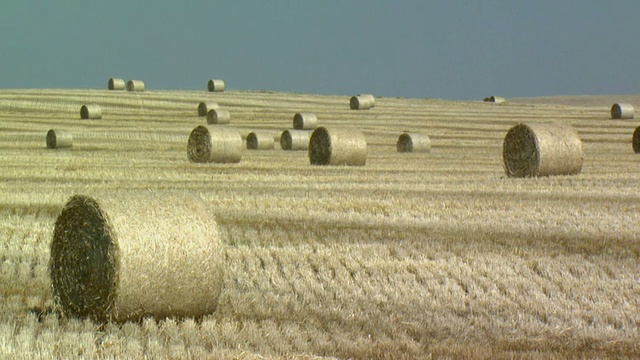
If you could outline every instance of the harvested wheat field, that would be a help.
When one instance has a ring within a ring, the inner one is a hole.
[[[425,99],[376,98],[375,109],[351,112],[348,97],[245,91],[165,91],[51,90],[0,90],[0,357],[21,359],[87,358],[263,359],[278,358],[483,358],[638,358],[640,354],[640,158],[630,144],[637,121],[611,121],[610,105],[618,100],[640,106],[640,96],[562,99],[512,99],[503,104]],[[134,322],[97,323],[58,315],[48,271],[54,224],[67,200],[76,194],[125,199],[128,193],[185,191],[202,198],[218,225],[223,248],[224,283],[215,312],[200,318],[147,318]],[[187,151],[189,134],[204,122],[194,111],[200,102],[213,101],[234,114],[232,126],[240,132],[265,131],[278,134],[291,127],[292,113],[314,112],[326,127],[357,127],[367,139],[367,157],[365,166],[313,166],[306,151],[244,151],[240,163],[189,162]],[[528,122],[570,124],[581,137],[584,157],[580,174],[537,178],[509,178],[504,172],[502,155],[504,135],[515,125]],[[432,145],[430,153],[397,153],[398,133],[427,133]],[[73,133],[72,148],[48,149],[44,138],[52,127]],[[99,104],[108,117],[98,121],[80,121],[77,112],[82,104]]]

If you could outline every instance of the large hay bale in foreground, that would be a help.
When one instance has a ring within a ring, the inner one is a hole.
[[[539,123],[518,124],[508,131],[503,142],[503,156],[505,171],[509,177],[532,177],[558,175],[571,175],[580,173],[583,161],[582,143],[578,134],[570,125]]]
[[[295,113],[293,120],[293,128],[297,130],[311,130],[315,129],[318,125],[318,121],[317,116],[313,113],[307,113],[304,112],[300,113]]]
[[[218,80],[220,79],[214,80],[213,79],[208,81],[208,91],[211,92],[223,92],[225,89],[225,84],[223,80]]]
[[[627,103],[614,103],[611,108],[611,115],[612,119],[634,119],[634,105]]]
[[[56,220],[51,245],[49,267],[55,300],[65,314],[82,318],[90,318],[97,322],[137,320],[149,316],[159,319],[170,317],[200,317],[215,312],[223,282],[223,257],[222,244],[215,219],[201,199],[188,194],[143,192],[135,195],[117,195],[98,197],[76,195],[69,200]]]
[[[70,132],[63,130],[50,129],[47,133],[46,138],[46,142],[47,148],[53,149],[62,148],[68,148],[72,147],[73,139],[72,135]]]
[[[310,138],[308,152],[311,165],[345,165],[360,166],[365,165],[367,154],[367,144],[364,134],[359,130],[355,128],[336,128],[318,127],[312,134]]]
[[[640,153],[640,127],[637,127],[634,131],[632,139],[632,143],[633,149],[636,154]]]
[[[426,153],[431,151],[431,142],[429,136],[418,133],[402,133],[398,138],[396,146],[398,152],[421,152]]]
[[[370,94],[359,94],[350,98],[350,110],[366,110],[375,107],[375,97]]]
[[[256,150],[269,150],[274,149],[274,138],[271,132],[252,132],[248,134],[246,141],[246,145],[247,149]]]
[[[219,105],[215,102],[200,102],[198,108],[198,116],[202,117],[207,116],[207,115],[209,111],[219,109]]]
[[[110,78],[108,82],[108,89],[111,90],[124,90],[126,86],[125,80],[120,78]]]
[[[309,142],[312,131],[304,130],[286,130],[281,133],[280,140],[281,148],[284,150],[307,150],[309,146]]]
[[[244,144],[239,132],[235,128],[214,126],[202,125],[193,129],[188,140],[188,147],[187,151],[188,157],[191,162],[202,163],[208,163],[212,162],[221,163],[236,163],[240,161],[242,157],[243,147]]]
[[[220,125],[229,124],[231,119],[231,117],[229,111],[220,109],[213,109],[208,111],[207,116],[207,123],[211,125]]]
[[[134,92],[141,92],[145,90],[145,85],[143,81],[139,80],[129,80],[127,83],[127,91]]]
[[[80,111],[80,115],[81,119],[101,119],[102,117],[102,110],[100,105],[96,104],[90,104],[86,105],[82,105]]]

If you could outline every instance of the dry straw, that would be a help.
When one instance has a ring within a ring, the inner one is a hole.
[[[360,130],[353,128],[336,128],[318,127],[312,134],[310,138],[308,152],[311,165],[347,165],[360,166],[365,165],[367,154],[367,144],[364,135]]]
[[[640,153],[640,127],[637,127],[633,133],[632,142],[633,149],[636,154]]]
[[[225,84],[223,80],[209,80],[208,83],[208,91],[211,92],[223,92],[225,88]]]
[[[111,90],[124,90],[126,86],[125,80],[120,78],[110,78],[108,82],[108,89]]]
[[[203,200],[188,194],[167,193],[159,194],[148,193],[94,197],[76,195],[69,200],[56,220],[51,244],[49,267],[55,300],[65,314],[82,318],[90,318],[98,322],[122,322],[150,316],[159,319],[170,317],[182,318],[203,316],[215,312],[223,282],[223,249],[216,222]]]
[[[309,142],[312,131],[302,130],[286,130],[282,132],[280,139],[280,143],[283,150],[307,150],[309,146]]]
[[[252,132],[247,135],[246,144],[247,149],[256,150],[269,150],[274,149],[274,138],[272,133],[268,132]]]
[[[611,108],[611,115],[612,119],[634,119],[634,105],[627,103],[614,103]]]
[[[506,99],[503,97],[495,96],[491,96],[486,98],[482,101],[486,102],[497,103],[502,103],[506,102]]]
[[[102,117],[102,110],[100,106],[101,105],[93,104],[89,104],[87,105],[82,105],[80,111],[80,115],[81,119],[101,119]]]
[[[132,91],[141,92],[145,90],[145,85],[143,81],[139,80],[129,80],[127,83],[127,91]]]
[[[370,94],[359,94],[361,95],[352,96],[350,99],[350,110],[364,110],[372,108],[375,106],[375,97]]]
[[[578,134],[570,125],[554,124],[541,124],[532,123],[528,124],[520,124],[510,129],[505,137],[503,145],[503,157],[506,174],[510,177],[530,177],[560,175],[571,175],[580,173],[583,161],[582,143]]]
[[[402,133],[398,138],[396,146],[398,152],[422,152],[427,153],[431,151],[431,142],[429,136],[418,133]]]
[[[190,161],[198,163],[208,163],[212,162],[221,163],[236,163],[241,160],[244,144],[239,132],[235,128],[203,125],[194,128],[189,136],[187,153]]]
[[[46,142],[47,148],[53,149],[62,148],[68,148],[72,147],[73,139],[72,135],[69,131],[61,130],[50,129],[47,133],[46,138]]]
[[[219,109],[219,105],[215,102],[200,102],[198,106],[198,116],[202,117],[207,116],[208,112],[211,110]]]
[[[313,113],[306,113],[295,113],[293,120],[293,128],[297,130],[311,130],[315,129],[318,125],[318,121],[317,116]]]
[[[231,119],[230,113],[226,110],[217,109],[213,109],[208,111],[207,116],[207,123],[211,125],[218,125],[229,124]]]

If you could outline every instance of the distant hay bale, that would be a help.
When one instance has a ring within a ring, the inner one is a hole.
[[[145,85],[143,81],[139,80],[129,80],[127,83],[127,91],[130,91],[141,92],[145,90]]]
[[[510,129],[506,135],[503,144],[503,156],[505,171],[509,177],[531,177],[561,175],[571,175],[580,173],[583,161],[582,143],[578,134],[570,125],[552,124],[541,124],[531,123],[517,125]]]
[[[627,103],[614,103],[611,108],[611,115],[612,119],[634,119],[634,105]]]
[[[125,80],[120,78],[110,78],[108,82],[108,89],[111,90],[124,90],[126,86]]]
[[[640,153],[640,127],[637,127],[633,133],[632,142],[633,149],[636,154]]]
[[[202,117],[207,116],[208,112],[211,110],[219,109],[219,105],[215,102],[200,102],[198,108],[198,116]]]
[[[208,111],[207,116],[207,123],[211,125],[220,125],[229,124],[231,119],[231,117],[229,111],[225,110],[217,109],[213,109]]]
[[[505,101],[507,100],[503,97],[495,96],[491,96],[483,99],[484,102],[501,103],[507,102]]]
[[[244,144],[239,132],[234,128],[203,125],[193,129],[188,140],[188,147],[187,151],[188,157],[191,162],[202,163],[237,163],[241,160]]]
[[[68,148],[72,147],[73,139],[72,135],[70,132],[63,130],[50,129],[47,133],[46,138],[46,142],[47,148],[51,149],[64,148]]]
[[[309,142],[312,131],[304,130],[286,130],[281,133],[280,139],[280,143],[283,150],[307,150],[309,146]]]
[[[208,83],[208,88],[209,92],[223,92],[225,89],[225,84],[223,80],[209,80]]]
[[[252,132],[247,135],[246,144],[247,149],[256,150],[269,150],[274,149],[274,138],[271,132]]]
[[[370,94],[359,94],[361,95],[352,96],[350,99],[350,110],[364,110],[372,108],[375,106],[375,97]]]
[[[94,197],[76,195],[70,198],[56,220],[50,250],[49,268],[55,300],[66,315],[82,318],[91,318],[98,323],[136,321],[149,316],[157,319],[199,317],[213,313],[216,309],[223,282],[223,249],[216,221],[201,199],[188,194],[143,192],[135,194]]]
[[[397,144],[397,152],[424,152],[426,153],[431,151],[431,142],[429,136],[418,133],[403,133],[398,137]]]
[[[102,110],[99,104],[89,104],[87,105],[82,105],[80,111],[80,115],[81,119],[101,119],[102,117]]]
[[[311,130],[315,129],[318,125],[318,120],[316,114],[312,113],[301,112],[294,115],[293,122],[293,128],[297,130]]]
[[[359,130],[355,128],[336,128],[318,127],[312,134],[310,138],[308,152],[311,165],[345,165],[360,166],[365,165],[367,154],[367,144],[364,134]]]

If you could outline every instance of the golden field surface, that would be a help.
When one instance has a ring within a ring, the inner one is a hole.
[[[375,108],[365,111],[349,111],[349,97],[264,92],[147,91],[139,93],[99,90],[0,90],[0,358],[120,358],[233,359],[294,358],[640,358],[640,156],[633,153],[630,140],[638,120],[610,120],[610,105],[622,98],[640,107],[640,96],[520,99],[501,104],[427,99],[377,98]],[[224,244],[225,280],[217,311],[199,321],[188,319],[144,320],[139,323],[101,324],[57,316],[47,268],[54,221],[67,200],[74,194],[92,195],[181,189],[201,196],[216,216]],[[310,166],[307,151],[246,150],[239,164],[197,164],[187,161],[187,142],[191,129],[207,121],[196,114],[199,101],[212,100],[231,112],[231,125],[243,131],[270,130],[276,137],[291,126],[295,112],[316,112],[320,125],[358,127],[365,134],[369,148],[365,167]],[[585,157],[580,175],[520,179],[506,178],[502,163],[502,143],[507,130],[521,122],[559,122],[572,124],[582,138]],[[403,131],[424,133],[432,139],[431,153],[397,153],[396,140]],[[49,129],[68,130],[75,136],[72,149],[46,149],[45,136]],[[102,120],[80,120],[81,104],[101,104]]]

